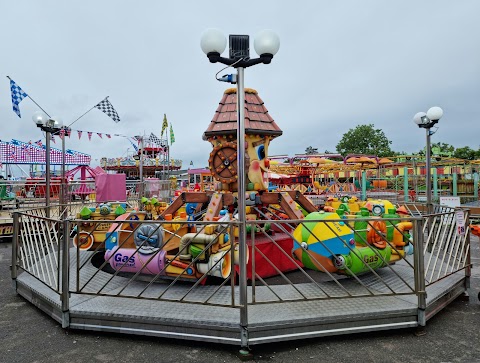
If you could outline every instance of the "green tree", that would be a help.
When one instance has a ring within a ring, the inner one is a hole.
[[[319,153],[318,152],[318,148],[313,148],[312,146],[308,146],[305,150],[305,154],[310,155]]]
[[[455,148],[451,145],[446,143],[438,142],[436,143],[432,143],[431,146],[431,152],[432,156],[435,156],[450,157],[454,154]],[[425,146],[419,153],[419,154],[424,155],[426,150]]]
[[[380,157],[393,155],[390,146],[391,142],[385,135],[381,129],[375,129],[373,124],[367,125],[360,125],[344,134],[336,147],[337,152],[344,156],[351,154],[364,154],[380,156]]]
[[[469,160],[475,160],[477,156],[477,152],[469,147],[467,146],[464,147],[455,149],[454,153],[453,154],[454,157],[457,158]]]

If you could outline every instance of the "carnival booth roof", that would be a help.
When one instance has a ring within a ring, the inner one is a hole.
[[[258,95],[257,91],[246,87],[245,92],[245,134],[268,135],[275,137],[282,135],[282,131],[269,114],[262,99]],[[209,126],[204,134],[204,138],[221,135],[236,135],[237,131],[237,91],[234,87],[225,91],[213,118]]]

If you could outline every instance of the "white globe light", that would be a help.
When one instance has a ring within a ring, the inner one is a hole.
[[[431,107],[427,112],[427,116],[430,120],[434,121],[438,121],[443,115],[443,111],[440,107],[434,106],[436,107]]]
[[[213,52],[218,52],[216,53],[222,54],[226,47],[227,41],[225,35],[219,29],[209,28],[202,33],[200,45],[203,52],[206,54]]]
[[[258,55],[269,54],[274,55],[278,52],[280,45],[280,40],[277,34],[271,30],[262,30],[255,36],[254,41],[254,49]]]
[[[423,123],[422,117],[426,116],[426,113],[424,112],[418,112],[418,113],[414,115],[413,120],[417,125],[422,125]]]
[[[55,123],[54,122],[54,127],[57,128],[62,128],[63,126],[63,121],[60,117],[56,116],[51,117],[52,121],[53,119]]]
[[[35,125],[44,125],[47,120],[47,116],[42,112],[40,111],[36,111],[32,116],[33,121],[37,124]]]

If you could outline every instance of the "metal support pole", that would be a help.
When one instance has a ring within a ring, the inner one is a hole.
[[[63,249],[62,258],[62,288],[61,295],[62,317],[62,328],[67,328],[69,325],[69,299],[70,295],[69,286],[69,280],[70,256],[69,252],[70,248],[70,240],[69,233],[70,223],[68,219],[63,220],[63,228],[62,251]]]
[[[139,192],[139,210],[143,210],[143,205],[141,201],[141,199],[144,195],[144,180],[143,173],[144,153],[144,138],[145,137],[141,136],[140,141],[140,151],[139,168],[139,172],[140,182],[138,190]]]
[[[66,176],[66,172],[65,145],[65,129],[61,129],[63,130],[61,134],[62,142],[62,158],[61,175],[62,179],[61,182],[61,187],[60,200],[59,202],[60,208],[59,213],[60,219],[66,218],[66,208],[67,200],[66,179],[65,181]]]
[[[245,190],[245,108],[244,71],[244,67],[237,67],[237,115],[238,119],[237,132],[238,177],[238,207],[239,229],[239,253],[240,265],[239,284],[240,316],[241,344],[242,348],[248,348],[248,322],[247,267],[246,221]]]
[[[362,193],[361,198],[364,202],[367,198],[367,196],[366,187],[367,185],[366,172],[364,169],[362,172]]]
[[[405,203],[409,202],[409,198],[408,181],[408,167],[404,167],[404,183],[403,187],[404,191],[404,201]]]
[[[470,226],[470,216],[471,212],[470,210],[466,210],[464,211],[465,215],[465,226],[467,226],[466,230],[465,243],[465,249],[467,249],[466,254],[466,262],[465,277],[466,275],[465,282],[465,289],[470,288],[471,268],[471,241],[470,236],[471,234],[468,226]]]
[[[437,201],[438,201],[438,181],[437,168],[433,168],[433,192],[434,200]]]
[[[415,292],[417,296],[418,300],[418,325],[424,327],[426,324],[426,316],[425,312],[426,308],[425,275],[424,266],[424,243],[423,224],[423,220],[414,220],[414,239],[415,243],[414,254],[414,270]]]
[[[431,214],[432,209],[431,180],[431,159],[430,132],[430,128],[426,128],[426,196],[427,210],[427,214]]]
[[[46,175],[45,173],[46,181],[46,190],[45,194],[46,208],[46,215],[48,219],[50,216],[50,147],[51,135],[50,131],[46,130],[45,132],[46,136],[46,152],[45,156],[46,170]]]
[[[474,188],[474,197],[477,201],[478,197],[478,193],[479,179],[479,174],[475,172],[474,174],[473,172]]]
[[[13,281],[13,286],[16,291],[16,281],[18,274],[17,268],[18,256],[18,241],[20,233],[19,226],[19,213],[14,211],[13,216],[13,228],[12,245],[12,249],[11,272],[11,277]]]
[[[168,183],[167,182],[168,190],[168,194],[169,200],[171,196],[170,179],[170,146],[167,146],[167,174],[166,179]],[[167,136],[167,142],[168,140],[168,134]]]
[[[452,194],[453,196],[457,196],[458,194],[458,182],[457,173],[453,173],[452,178],[452,187],[453,189]]]

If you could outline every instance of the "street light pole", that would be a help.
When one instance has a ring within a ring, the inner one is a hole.
[[[139,191],[140,199],[143,197],[144,193],[144,177],[143,173],[144,153],[144,138],[145,137],[141,136],[140,141],[140,151],[141,151],[140,155],[139,166],[140,186]]]
[[[432,134],[431,129],[440,119],[443,115],[443,110],[439,107],[436,106],[429,109],[427,113],[423,112],[419,112],[414,116],[413,121],[421,128],[426,128],[426,198],[427,214],[431,214],[432,210],[431,175],[431,153],[430,138]]]
[[[50,216],[50,162],[51,164],[50,157],[50,152],[51,132],[47,129],[45,129],[46,139],[46,151],[45,155],[46,171],[46,190],[45,194],[46,208],[46,215],[48,219]]]
[[[430,214],[432,210],[431,205],[432,207],[432,201],[431,188],[432,190],[431,181],[431,153],[430,138],[431,134],[430,132],[430,128],[426,128],[426,189],[427,197],[426,195],[427,210],[428,214]]]
[[[65,146],[65,139],[67,128],[63,128],[60,130],[60,134],[62,141],[62,158],[61,173],[61,177],[60,204],[60,219],[66,218],[66,211],[67,197],[66,172],[66,162],[65,151],[66,153]]]
[[[239,283],[243,288],[240,289],[240,302],[244,308],[240,310],[240,323],[245,332],[242,336],[248,332],[246,328],[248,326],[247,303],[248,294],[247,293],[247,275],[246,271],[247,257],[246,228],[246,206],[245,197],[246,193],[245,182],[246,177],[245,172],[245,105],[244,82],[244,67],[237,67],[237,119],[238,123],[237,132],[238,178],[238,213],[240,226],[239,227],[239,247],[240,261],[246,262],[241,267],[239,277]],[[248,335],[243,338],[248,343]]]
[[[144,182],[143,174],[144,152],[144,137],[142,136],[135,136],[135,137],[139,142],[139,154],[134,155],[133,158],[137,161],[139,161],[139,183],[138,187],[139,201],[139,210],[143,210],[143,205],[141,200],[143,196],[144,192]]]
[[[32,118],[33,120],[40,129],[45,132],[46,138],[45,162],[46,166],[46,191],[45,195],[46,207],[46,215],[49,219],[50,215],[50,177],[51,179],[50,166],[51,162],[50,157],[50,144],[52,135],[58,132],[63,126],[61,121],[58,117],[48,118],[44,113],[40,112],[35,112]],[[62,174],[64,174],[64,169],[62,170]],[[63,160],[63,167],[64,168],[64,159]]]
[[[247,283],[247,268],[246,217],[246,203],[245,198],[246,194],[245,183],[246,179],[245,166],[245,102],[244,79],[244,68],[259,64],[269,64],[279,49],[280,43],[278,36],[270,30],[265,30],[256,35],[254,42],[254,48],[259,58],[252,59],[249,55],[249,35],[229,35],[229,59],[221,56],[226,47],[226,39],[222,32],[216,29],[207,29],[201,36],[201,47],[211,63],[220,63],[237,68],[237,75],[226,75],[218,80],[237,84],[237,157],[238,193],[239,253],[240,267],[239,280],[240,320],[242,353],[246,353],[248,349],[248,317],[247,308],[248,304]]]

